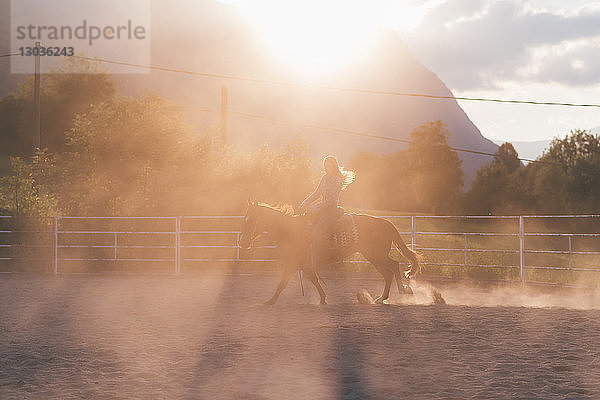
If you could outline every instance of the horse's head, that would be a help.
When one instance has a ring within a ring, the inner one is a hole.
[[[249,249],[254,241],[263,233],[263,227],[260,218],[260,208],[259,203],[248,199],[248,205],[241,231],[239,242],[239,246],[245,249]]]

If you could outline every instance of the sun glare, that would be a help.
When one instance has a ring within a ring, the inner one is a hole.
[[[349,1],[321,1],[312,0],[296,1],[254,0],[252,1],[234,1],[243,11],[256,27],[266,44],[284,61],[306,76],[320,76],[341,70],[370,45],[381,28],[388,7],[383,2]],[[404,18],[401,14],[400,21]]]

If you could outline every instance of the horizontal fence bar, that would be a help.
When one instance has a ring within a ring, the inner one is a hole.
[[[58,260],[63,261],[121,261],[130,261],[143,262],[147,261],[152,262],[174,262],[176,259],[169,259],[147,258],[90,258],[63,258],[59,257]]]
[[[200,230],[198,231],[182,231],[179,233],[184,234],[237,234],[242,232],[240,231],[236,231],[216,230]]]
[[[227,262],[275,262],[279,260],[274,259],[247,259],[225,258],[186,258],[185,261],[200,262],[210,262],[214,261]]]
[[[472,236],[509,236],[516,237],[520,235],[516,234],[506,233],[482,232],[440,232],[436,231],[432,232],[422,232],[416,231],[415,234],[418,235],[446,235],[461,236],[465,235]]]
[[[50,248],[54,246],[49,244],[45,245],[36,245],[30,244],[32,245],[26,244],[13,244],[9,246],[15,247],[19,247],[34,248]]]
[[[536,269],[541,270],[539,269],[548,270],[557,270],[578,271],[600,272],[600,268],[590,268],[574,267],[568,268],[570,267],[549,266],[532,266],[528,265],[525,269]]]
[[[560,254],[571,254],[590,255],[600,255],[600,252],[590,251],[579,251],[557,250],[526,250],[524,252],[529,253],[533,253]]]
[[[89,217],[85,216],[63,216],[59,217],[56,217],[60,220],[65,219],[162,219],[164,220],[173,219],[176,217],[154,216],[123,216],[125,217],[117,216],[106,216],[102,217],[98,216],[93,216]]]
[[[523,235],[528,236],[546,236],[567,237],[600,237],[600,233],[570,233],[566,234],[560,233],[526,233]]]
[[[492,268],[519,268],[519,266],[507,265],[499,265],[487,264],[489,265],[483,264],[471,264],[447,263],[424,262],[423,265],[443,266],[454,267],[469,267]]]
[[[414,217],[417,218],[422,219],[426,218],[437,219],[517,219],[520,217],[518,216],[496,216],[484,215],[462,216],[420,216],[418,215]]]
[[[239,248],[239,246],[235,245],[183,245],[179,247],[182,248]],[[252,246],[252,249],[260,249],[262,248],[275,249],[278,247],[276,246]]]
[[[600,215],[596,214],[585,214],[581,215],[524,215],[523,218],[600,218]]]
[[[175,231],[66,231],[58,230],[57,233],[62,234],[175,234]]]
[[[174,249],[177,247],[173,246],[144,246],[116,245],[118,246],[110,245],[58,245],[55,247],[62,248],[116,248],[149,248],[149,249],[153,248],[157,249],[161,248],[166,249]],[[48,247],[50,246],[45,246]]]
[[[518,254],[520,250],[491,249],[476,249],[466,248],[468,249],[462,248],[436,248],[420,247],[416,247],[416,250],[433,251],[441,251],[472,252],[499,252],[513,254]]]
[[[241,216],[187,216],[181,218],[190,219],[242,219],[245,217]]]

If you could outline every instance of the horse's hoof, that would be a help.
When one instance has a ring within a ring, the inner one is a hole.
[[[385,299],[380,296],[381,297],[377,297],[374,302],[376,304],[389,304],[389,302],[387,298]]]
[[[272,299],[269,300],[263,303],[263,305],[274,305],[276,301]]]
[[[320,302],[320,305],[326,305],[328,304],[326,300],[324,299],[323,298]]]

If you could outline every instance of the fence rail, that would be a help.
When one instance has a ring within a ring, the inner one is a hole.
[[[152,264],[175,273],[181,273],[183,269],[193,269],[194,263],[233,262],[267,263],[275,261],[275,244],[267,237],[250,252],[238,247],[242,216],[114,217],[58,217],[45,219],[42,229],[18,223],[18,217],[0,216],[0,265],[13,262],[30,263],[48,261],[54,274],[68,271],[71,264],[84,263],[94,271],[110,265],[138,263],[143,269]],[[513,269],[518,272],[518,279],[525,283],[527,271],[554,270],[587,271],[600,272],[600,215],[545,216],[382,216],[394,222],[403,236],[410,236],[410,247],[426,254],[426,265],[445,267]],[[367,263],[364,259],[355,257],[349,263]],[[39,236],[36,240],[22,239]]]

